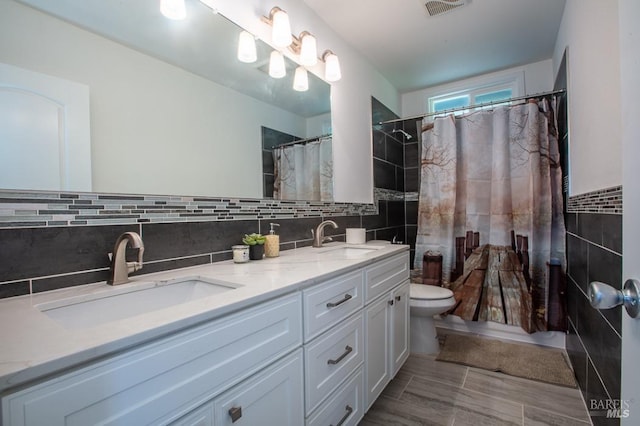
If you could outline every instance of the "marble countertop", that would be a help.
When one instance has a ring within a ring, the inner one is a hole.
[[[367,244],[378,249],[355,255],[337,255],[337,250],[346,245],[342,243],[330,243],[319,249],[309,247],[281,252],[279,257],[239,264],[228,261],[138,276],[129,283],[114,287],[103,282],[26,296],[15,297],[0,301],[0,343],[0,392],[91,360],[100,358],[244,308],[315,284],[409,249],[407,245],[393,245],[383,241],[372,241]],[[97,325],[84,324],[81,317],[72,327],[64,325],[43,313],[43,306],[65,305],[68,300],[91,299],[151,286],[155,282],[175,279],[182,277],[199,277],[222,281],[238,287],[234,290],[176,305],[128,318]]]

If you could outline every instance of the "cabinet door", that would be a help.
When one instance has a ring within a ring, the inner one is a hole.
[[[14,426],[23,425],[47,426],[88,425],[105,423],[129,425],[158,424],[177,418],[183,413],[220,394],[226,389],[255,373],[300,345],[302,340],[301,298],[299,292],[249,308],[162,339],[70,372],[2,397],[2,424]]]
[[[234,425],[260,425],[299,426],[304,424],[303,393],[303,361],[302,350],[300,349],[257,375],[250,378],[216,398],[214,402],[215,426]]]
[[[390,306],[392,311],[391,318],[391,346],[390,363],[391,377],[392,379],[409,356],[409,316],[410,300],[409,291],[410,287],[408,282],[395,289],[392,293],[392,299],[394,303]]]
[[[390,321],[392,299],[388,296],[377,300],[366,308],[366,347],[365,360],[366,372],[365,381],[366,389],[365,394],[367,411],[389,381],[391,376],[390,371],[389,349],[391,341],[390,336],[390,329],[389,325]]]

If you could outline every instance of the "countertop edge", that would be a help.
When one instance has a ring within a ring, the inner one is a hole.
[[[4,394],[18,390],[34,383],[79,367],[85,364],[98,361],[115,356],[127,350],[131,350],[154,341],[239,311],[246,308],[289,294],[332,279],[340,275],[363,268],[381,260],[409,251],[409,245],[389,245],[373,255],[304,279],[295,281],[274,289],[257,293],[245,298],[171,321],[78,350],[55,356],[51,359],[30,364],[29,360],[11,362],[6,360],[0,362],[0,393]],[[189,272],[215,268],[217,263],[215,263],[138,276],[137,279],[147,279],[168,274],[178,274],[182,271]],[[315,257],[316,253],[309,247],[282,252],[288,258],[299,258],[307,253]],[[0,308],[6,301],[0,301]],[[229,260],[218,264],[227,264]],[[342,243],[335,246],[340,247]]]

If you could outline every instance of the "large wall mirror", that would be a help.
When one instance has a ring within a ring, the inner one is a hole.
[[[115,1],[95,0],[5,0],[0,3],[0,62],[13,72],[31,72],[78,86],[81,98],[83,86],[87,91],[90,150],[81,150],[79,158],[74,157],[75,148],[64,146],[58,151],[39,151],[37,146],[25,145],[21,148],[28,157],[19,164],[16,156],[14,170],[0,178],[0,189],[56,189],[48,187],[20,188],[21,178],[12,180],[6,175],[28,174],[47,168],[41,163],[48,157],[59,161],[49,172],[51,177],[71,175],[67,182],[80,182],[79,187],[65,186],[61,190],[120,193],[264,198],[263,133],[265,128],[302,138],[310,138],[331,133],[330,85],[309,72],[309,91],[299,92],[292,89],[295,64],[287,58],[287,77],[275,79],[268,76],[268,59],[272,49],[258,40],[258,61],[249,65],[237,60],[238,37],[242,29],[197,0],[186,0],[187,19],[173,22],[160,14],[158,0]],[[75,164],[89,174],[85,179],[60,170]],[[67,135],[70,126],[61,126],[52,132]],[[60,117],[69,111],[64,105],[57,105]],[[33,127],[33,117],[27,117],[27,127]],[[56,113],[53,109],[50,121],[55,121]]]

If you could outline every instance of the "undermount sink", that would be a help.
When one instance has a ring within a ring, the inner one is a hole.
[[[132,317],[233,290],[238,287],[233,284],[202,277],[196,276],[163,281],[142,283],[131,283],[111,288],[101,293],[75,297],[37,305],[37,308],[52,319],[71,329],[83,329],[105,324],[110,322]]]
[[[323,257],[342,258],[348,259],[359,258],[367,255],[368,254],[384,248],[384,246],[380,245],[345,245],[335,248],[331,248],[323,252],[322,253]]]

